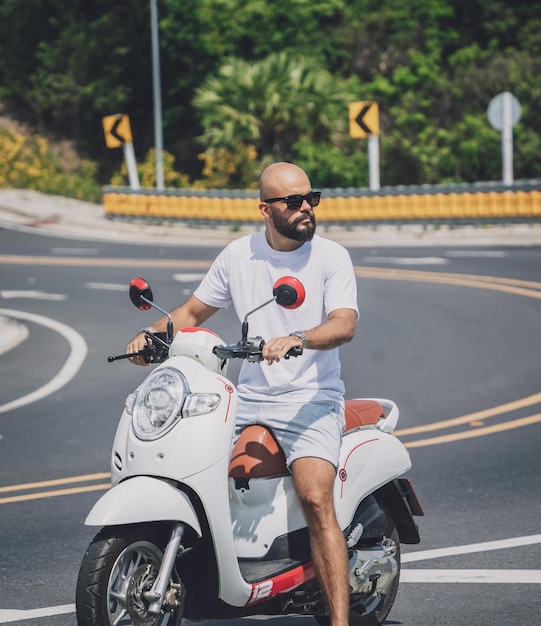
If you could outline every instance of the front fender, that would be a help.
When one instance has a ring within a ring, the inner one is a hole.
[[[200,538],[202,533],[197,515],[187,495],[175,488],[170,484],[162,480],[145,476],[138,476],[126,480],[114,486],[101,497],[91,510],[85,521],[85,525],[92,526],[106,526],[159,521],[182,521],[192,527]]]

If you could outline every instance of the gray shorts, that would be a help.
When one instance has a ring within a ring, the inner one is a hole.
[[[310,457],[323,458],[338,468],[341,440],[345,425],[343,403],[331,401],[319,401],[304,403],[266,402],[239,398],[237,409],[235,439],[239,436],[241,431],[249,425],[260,424],[270,428],[285,453],[288,468],[290,469],[293,462],[299,458]]]

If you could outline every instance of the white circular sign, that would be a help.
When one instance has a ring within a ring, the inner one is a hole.
[[[502,92],[493,98],[490,102],[487,111],[488,120],[493,128],[499,131],[502,131],[504,127],[504,109],[506,100],[508,101],[510,109],[510,119],[512,128],[517,124],[521,117],[521,105],[517,98],[509,92]]]

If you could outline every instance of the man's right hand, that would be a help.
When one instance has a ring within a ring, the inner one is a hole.
[[[126,353],[132,353],[141,351],[147,343],[146,333],[142,332],[138,334],[131,340],[126,349]],[[142,366],[148,366],[149,364],[145,362],[143,356],[133,356],[129,357],[129,361],[134,364]]]

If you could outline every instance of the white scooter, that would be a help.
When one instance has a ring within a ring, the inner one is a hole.
[[[116,433],[112,454],[112,488],[100,498],[86,518],[86,525],[102,527],[88,547],[82,562],[75,592],[78,626],[159,626],[179,624],[181,619],[232,619],[250,615],[313,615],[320,624],[330,624],[311,560],[308,533],[281,450],[270,432],[259,425],[246,428],[231,451],[238,391],[225,373],[228,360],[234,358],[261,361],[262,337],[248,338],[248,314],[242,324],[242,340],[229,346],[207,329],[184,329],[174,335],[170,315],[166,333],[149,333],[143,353],[147,362],[160,364],[127,399]],[[400,573],[400,543],[419,543],[419,534],[412,515],[424,515],[409,481],[401,477],[411,466],[409,454],[393,433],[400,412],[392,401],[376,399],[346,400],[346,423],[334,493],[336,512],[349,550],[350,625],[382,625],[396,597]],[[286,276],[275,284],[273,298],[256,309],[274,303],[294,309],[304,288],[297,280]],[[137,277],[130,285],[130,299],[142,310],[155,306],[149,284]],[[298,347],[288,357],[303,353]]]

